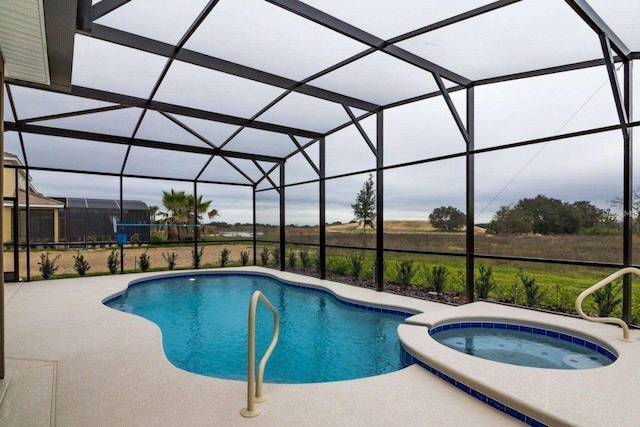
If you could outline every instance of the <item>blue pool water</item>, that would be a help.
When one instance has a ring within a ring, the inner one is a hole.
[[[474,356],[494,361],[524,366],[554,369],[589,369],[608,365],[616,361],[616,356],[608,349],[584,339],[553,331],[530,326],[488,322],[465,322],[439,326],[431,330],[430,334],[436,341],[453,349]]]
[[[246,380],[247,370],[247,321],[249,301],[254,290],[260,290],[277,309],[280,315],[280,336],[278,344],[267,365],[264,376],[265,382],[294,383],[313,383],[360,378],[391,372],[402,368],[402,351],[396,328],[407,317],[407,313],[384,313],[351,306],[338,300],[327,292],[284,284],[272,278],[256,275],[215,274],[211,275],[175,276],[135,283],[123,294],[104,303],[110,307],[147,318],[157,324],[162,331],[164,350],[168,359],[177,367],[196,373],[222,378]],[[270,343],[274,320],[270,311],[259,303],[257,316],[256,357],[258,361]]]

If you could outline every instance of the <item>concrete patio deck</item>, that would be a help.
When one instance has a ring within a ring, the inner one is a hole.
[[[159,327],[145,319],[108,308],[101,303],[104,299],[123,290],[132,280],[159,275],[148,273],[6,284],[6,319],[7,377],[0,381],[0,426],[125,426],[199,426],[306,426],[340,425],[349,426],[415,426],[436,425],[459,426],[477,425],[504,426],[521,424],[515,420],[466,394],[416,365],[390,374],[350,381],[299,385],[265,384],[265,393],[269,399],[260,405],[262,412],[257,418],[245,419],[238,413],[246,404],[246,383],[200,376],[174,367],[164,356]],[[306,283],[320,283],[346,298],[430,312],[448,308],[444,305],[253,267],[242,270],[259,271]]]

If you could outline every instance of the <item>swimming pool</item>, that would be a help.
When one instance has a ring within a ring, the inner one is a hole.
[[[609,365],[616,360],[616,356],[610,350],[588,340],[552,330],[527,325],[499,322],[477,322],[471,321],[446,324],[432,328],[429,332],[433,339],[446,346],[463,353],[489,360],[516,365],[552,369],[590,369]]]
[[[217,274],[177,275],[135,282],[123,293],[105,302],[110,307],[149,319],[161,328],[165,355],[175,366],[195,373],[222,378],[246,380],[247,358],[247,316],[249,301],[253,292],[258,289],[270,300],[280,314],[280,339],[265,371],[265,381],[283,383],[314,383],[361,378],[395,371],[403,367],[402,349],[397,334],[397,327],[410,313],[359,306],[341,301],[328,292],[284,283],[270,277],[254,274]],[[257,318],[257,358],[262,355],[269,343],[273,326],[271,313],[259,306]]]

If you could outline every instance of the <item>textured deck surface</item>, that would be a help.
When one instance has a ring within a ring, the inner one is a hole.
[[[238,413],[246,404],[246,383],[205,377],[180,370],[168,362],[163,353],[160,331],[155,324],[136,316],[119,312],[102,305],[103,299],[124,289],[132,280],[158,273],[80,278],[5,285],[7,375],[0,383],[0,426],[115,426],[119,425],[162,426],[206,425],[225,426],[321,426],[325,425],[366,426],[485,425],[489,426],[518,425],[517,421],[478,401],[416,365],[391,374],[351,381],[297,385],[265,384],[264,391],[269,400],[258,405],[263,412],[256,419],[245,419]],[[253,267],[249,270],[263,271],[292,280],[323,284],[344,297],[431,312],[448,308],[442,305]]]

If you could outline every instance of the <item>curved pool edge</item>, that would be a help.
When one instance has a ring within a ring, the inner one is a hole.
[[[191,270],[183,270],[168,272],[146,273],[142,276],[127,281],[126,285],[103,298],[102,303],[114,298],[126,291],[128,287],[140,282],[169,277],[226,274],[260,275],[272,278],[293,286],[302,286],[327,292],[343,302],[374,307],[384,310],[392,310],[415,314],[443,310],[451,306],[429,301],[421,300],[405,296],[376,291],[372,289],[347,285],[336,282],[298,275],[298,274],[279,271],[263,267],[253,266],[237,267]]]
[[[621,334],[620,328],[609,325],[597,324],[579,319],[480,302],[433,313],[425,313],[414,316],[398,328],[399,338],[406,351],[424,368],[460,389],[494,407],[518,418],[522,416],[547,425],[602,425],[610,423],[611,419],[597,419],[600,415],[596,409],[604,405],[611,407],[613,398],[625,384],[640,380],[640,374],[632,361],[640,356],[640,343],[624,343],[617,339]],[[611,349],[618,357],[617,361],[605,367],[580,371],[522,367],[473,357],[449,348],[435,341],[428,333],[430,327],[469,319],[489,319],[493,321],[532,324],[589,339]],[[634,338],[640,336],[639,331],[633,331]]]

